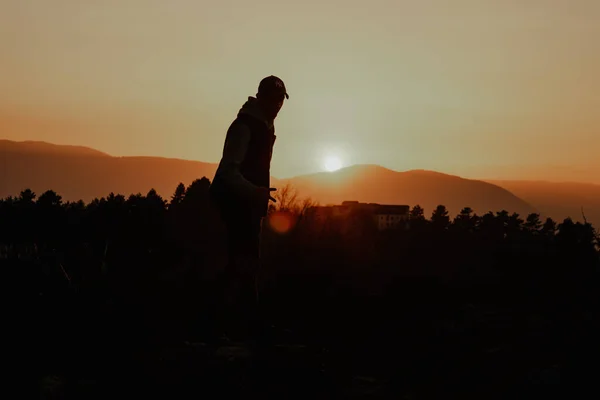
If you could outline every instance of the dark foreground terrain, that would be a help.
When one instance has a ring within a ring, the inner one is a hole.
[[[234,343],[214,349],[203,342],[202,328],[183,330],[175,315],[158,316],[135,304],[91,304],[76,294],[64,295],[46,292],[39,296],[34,310],[22,318],[19,354],[22,360],[30,360],[22,369],[28,389],[35,388],[47,398],[112,398],[123,395],[138,396],[160,395],[168,398],[266,396],[270,398],[445,398],[449,397],[506,399],[566,395],[572,398],[591,398],[599,393],[594,384],[598,370],[597,315],[590,311],[565,309],[555,302],[543,304],[535,300],[540,293],[503,293],[502,286],[452,289],[430,282],[407,282],[387,296],[360,297],[349,295],[316,305],[289,304],[271,312],[285,317],[271,319],[276,324],[265,348],[253,354],[242,344]]]
[[[186,188],[180,184],[169,203],[152,191],[147,195],[109,196],[89,203],[63,203],[57,193],[47,192],[37,197],[30,190],[0,202],[0,291],[5,297],[2,323],[5,398],[109,398],[154,396],[162,398],[322,398],[467,399],[598,398],[600,295],[598,237],[590,223],[541,221],[536,213],[522,218],[502,210],[477,216],[467,207],[452,221],[442,205],[427,219],[418,205],[411,209],[409,228],[378,233],[369,216],[358,214],[341,221],[311,221],[301,207],[280,201],[265,223],[260,299],[261,319],[265,326],[262,347],[248,355],[249,343],[209,346],[212,311],[219,297],[214,280],[224,264],[222,228],[207,202],[208,179],[201,179]],[[271,224],[275,217],[287,224]]]

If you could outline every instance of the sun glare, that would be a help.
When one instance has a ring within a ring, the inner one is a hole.
[[[324,166],[326,170],[330,172],[335,171],[341,168],[342,167],[342,163],[339,157],[333,156],[329,156],[325,158],[324,162]]]

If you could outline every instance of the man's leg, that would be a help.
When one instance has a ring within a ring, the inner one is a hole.
[[[220,313],[220,317],[225,323],[226,334],[243,337],[247,337],[250,333],[249,328],[256,314],[257,288],[256,278],[259,266],[260,220],[254,219],[249,216],[233,219],[227,224],[228,242],[228,256],[229,260],[226,269],[222,275],[220,287],[224,306]]]
[[[244,227],[243,235],[241,241],[241,251],[238,258],[238,273],[236,279],[238,283],[237,290],[237,309],[240,317],[237,321],[241,324],[240,328],[242,335],[246,338],[251,338],[255,322],[258,317],[258,302],[259,298],[257,277],[260,267],[260,248],[261,218],[251,217],[248,222]]]
[[[249,250],[252,267],[251,269],[252,275],[247,283],[248,313],[247,327],[251,340],[257,344],[261,342],[265,333],[266,322],[265,317],[264,300],[261,296],[260,291],[261,287],[259,279],[262,266],[261,263],[261,250],[262,218],[257,218],[252,221],[250,236],[248,236],[249,240]]]

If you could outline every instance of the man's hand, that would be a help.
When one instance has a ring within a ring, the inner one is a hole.
[[[275,188],[258,187],[257,189],[257,193],[259,200],[268,202],[270,200],[276,203],[276,199],[271,196],[271,192],[278,190]]]

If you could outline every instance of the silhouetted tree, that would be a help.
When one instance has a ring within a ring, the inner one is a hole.
[[[415,205],[410,211],[409,217],[411,221],[423,220],[425,219],[424,215],[424,211],[422,207],[419,205]]]
[[[505,233],[504,222],[504,214],[497,215],[490,211],[482,215],[480,219],[479,218],[477,229],[480,235],[480,237],[487,247],[493,247],[499,244],[504,238]]]
[[[429,221],[427,221],[424,215],[424,209],[419,205],[415,205],[410,209],[409,214],[409,222],[412,232],[420,232],[427,228],[426,227]]]
[[[29,189],[26,189],[20,193],[20,195],[17,200],[17,202],[20,206],[24,206],[33,205],[36,195],[34,192]]]
[[[60,207],[62,203],[62,197],[52,190],[48,190],[39,197],[37,201],[38,206],[45,208],[48,210]]]
[[[453,221],[453,228],[460,232],[469,232],[471,233],[475,231],[477,224],[478,217],[474,213],[470,207],[466,207],[461,210],[459,214],[457,214]]]
[[[64,235],[63,229],[64,225],[62,220],[63,216],[62,197],[52,190],[48,190],[40,195],[36,203],[36,243],[44,242],[43,238],[46,239],[44,244],[48,244],[54,251],[60,240],[60,236]]]
[[[169,205],[170,208],[176,207],[177,205],[181,204],[186,194],[186,189],[184,184],[183,183],[179,183],[174,193],[171,198]]]
[[[547,236],[554,236],[556,232],[557,228],[557,224],[556,223],[553,219],[548,217],[541,228],[541,232]]]
[[[441,205],[438,205],[432,214],[431,218],[431,222],[432,226],[437,230],[444,230],[448,228],[450,224],[450,217],[448,216],[448,212],[445,206]]]
[[[522,227],[524,221],[520,216],[518,213],[512,213],[506,222],[505,230],[506,228],[506,234],[512,237],[513,236],[518,235],[521,231],[523,227],[523,225]]]
[[[15,227],[15,235],[19,244],[24,246],[35,245],[34,234],[35,236],[35,224],[36,218],[35,211],[35,202],[36,194],[29,189],[27,189],[21,192],[15,203],[15,210],[17,221],[18,221]]]
[[[540,215],[537,213],[532,213],[528,215],[524,224],[524,228],[528,230],[531,233],[537,233],[541,230],[542,226],[542,223],[540,219]]]
[[[210,185],[210,181],[205,177],[192,182],[187,188],[185,193],[184,202],[190,203],[194,203],[198,206],[205,205],[208,198],[207,196]]]

